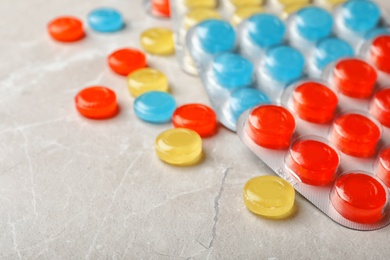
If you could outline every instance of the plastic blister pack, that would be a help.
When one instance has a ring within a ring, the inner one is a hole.
[[[280,102],[281,95],[288,85],[308,75],[319,78],[324,67],[339,58],[353,56],[354,52],[352,48],[347,42],[332,36],[334,22],[330,13],[324,9],[314,6],[307,6],[307,2],[268,1],[262,10],[273,10],[275,13],[265,12],[255,13],[243,21],[236,27],[227,21],[224,7],[227,1],[221,1],[212,12],[198,19],[199,23],[191,22],[188,30],[180,31],[191,13],[199,9],[192,10],[178,24],[176,41],[180,42],[178,54],[184,70],[193,74],[199,74],[208,93],[211,102],[222,124],[235,132],[237,115],[251,106],[269,101]],[[237,62],[238,59],[224,60],[231,63],[225,66],[222,61],[221,53],[242,54],[241,61],[245,58],[251,62],[250,71],[245,71],[245,62]],[[280,16],[277,6],[291,9],[291,16],[285,22]],[[243,100],[254,94],[250,101],[241,100],[238,103],[238,96]],[[214,18],[203,20],[208,15],[214,13]],[[237,83],[235,78],[242,76],[241,80],[246,82]],[[247,91],[235,89],[247,87],[252,89]],[[318,23],[313,23],[319,17],[321,18]],[[299,50],[287,44],[298,46]],[[175,15],[181,13],[174,10]],[[225,80],[219,81],[224,76]],[[217,55],[219,60],[215,61]],[[219,69],[224,70],[223,74]],[[293,3],[294,8],[290,8]]]
[[[244,1],[226,0],[204,0],[200,1],[182,0],[173,0],[171,4],[174,23],[176,55],[179,62],[184,71],[192,75],[198,75],[197,62],[193,60],[189,53],[186,41],[187,34],[192,27],[205,20],[210,19],[217,19],[224,20],[233,27],[252,14],[263,11],[263,0],[248,0]]]
[[[375,230],[390,224],[389,193],[388,189],[390,169],[390,131],[386,125],[387,111],[382,107],[390,107],[390,102],[381,96],[390,93],[389,89],[379,89],[376,84],[377,74],[373,66],[363,60],[356,58],[345,58],[330,64],[325,68],[322,79],[303,79],[289,86],[283,93],[280,105],[261,105],[244,112],[238,120],[237,132],[243,142],[247,146],[261,159],[282,178],[290,182],[296,190],[337,223],[350,228],[360,230]]]
[[[382,72],[386,72],[387,60],[383,54],[372,54],[373,42],[388,31],[379,22],[365,31],[361,39],[372,39],[361,52],[363,56],[356,58],[355,53],[356,45],[335,36],[334,31],[340,21],[324,9],[316,7],[306,7],[306,2],[299,3],[303,9],[293,9],[287,20],[280,18],[281,10],[287,10],[287,1],[267,1],[265,9],[274,13],[255,13],[236,27],[228,22],[227,16],[218,9],[220,17],[191,24],[185,36],[185,46],[200,77],[219,120],[226,127],[237,132],[243,142],[281,177],[290,183],[299,192],[332,219],[344,226],[359,230],[374,230],[390,224],[389,192],[386,185],[390,180],[390,133],[387,128],[390,124],[390,91],[379,89]],[[333,7],[333,1],[322,1],[328,4]],[[317,18],[318,24],[309,21]]]

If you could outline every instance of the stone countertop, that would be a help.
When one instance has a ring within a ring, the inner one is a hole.
[[[143,30],[154,25],[170,27],[169,21],[157,20],[144,13],[141,0],[97,0],[91,1],[69,0],[58,1],[36,0],[22,1],[0,0],[0,119],[0,259],[254,259],[382,259],[389,258],[390,227],[370,232],[359,232],[340,226],[323,214],[300,195],[296,197],[297,212],[292,218],[277,221],[261,218],[249,212],[242,202],[242,189],[247,180],[258,175],[273,173],[243,145],[235,134],[221,127],[217,136],[204,140],[205,159],[201,164],[191,167],[172,167],[160,161],[154,153],[155,136],[172,125],[151,125],[137,119],[132,109],[133,98],[129,95],[124,78],[113,74],[106,65],[106,56],[117,48],[131,46],[140,48],[138,37]],[[113,6],[122,12],[128,25],[123,31],[112,34],[98,34],[87,28],[87,39],[73,44],[61,44],[50,39],[46,32],[46,24],[56,16],[70,14],[85,19],[88,12],[98,6]],[[118,117],[104,121],[95,121],[82,118],[74,108],[74,95],[83,88],[93,84],[105,85],[116,91],[121,110]],[[149,65],[167,74],[173,94],[179,105],[191,102],[210,104],[199,80],[182,72],[174,58],[148,56]],[[390,2],[383,1],[387,6],[390,11]]]

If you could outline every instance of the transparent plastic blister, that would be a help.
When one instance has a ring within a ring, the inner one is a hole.
[[[390,31],[384,30],[378,35],[366,41],[362,46],[360,50],[360,53],[363,58],[374,65],[378,71],[378,81],[379,85],[384,86],[389,85],[390,81]]]
[[[247,0],[243,1],[229,0],[173,0],[171,3],[173,22],[174,20],[175,42],[176,52],[177,58],[183,70],[191,75],[198,75],[197,62],[193,60],[189,53],[186,41],[187,35],[192,27],[201,22],[208,19],[220,19],[232,24],[233,27],[240,23],[245,18],[255,13],[263,11],[263,0]]]
[[[358,0],[349,0],[337,6],[334,12],[335,26],[335,32],[337,36],[351,44],[354,48],[357,51],[361,45],[366,39],[368,33],[378,27],[384,26],[388,26],[389,24],[388,14],[374,1]]]
[[[255,77],[254,67],[251,61],[238,54],[226,52],[216,55],[200,73],[202,82],[207,92],[212,105],[218,116],[219,121],[226,127],[232,131],[236,131],[236,123],[240,114],[249,108],[259,104],[269,103],[270,101],[266,94],[260,90]]]
[[[301,9],[291,15],[286,21],[287,31],[289,42],[289,44],[303,53],[306,54],[308,50],[315,46],[316,42],[324,38],[331,36],[333,32],[333,27],[334,23],[332,15],[329,11],[317,6],[309,6]]]
[[[379,90],[376,84],[376,71],[371,65],[357,58],[345,58],[328,65],[324,71],[322,79],[305,79],[288,86],[282,96],[280,105],[261,105],[246,111],[240,117],[237,124],[237,133],[243,142],[278,175],[292,184],[296,190],[337,223],[349,228],[359,230],[374,230],[387,226],[390,222],[389,191],[386,185],[390,184],[390,129],[380,123],[384,120],[375,114],[373,107]],[[361,77],[368,79],[355,87],[360,89],[351,91],[348,87]],[[358,71],[348,70],[350,65],[357,65]],[[382,101],[389,107],[389,100]]]

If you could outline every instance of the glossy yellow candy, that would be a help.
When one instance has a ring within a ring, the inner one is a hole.
[[[195,131],[184,128],[175,128],[166,131],[160,134],[156,139],[155,144],[155,148],[157,155],[161,160],[165,162],[173,165],[184,166],[192,165],[198,163],[202,157],[202,140],[198,133],[195,132]]]
[[[263,12],[265,10],[260,6],[244,6],[236,9],[235,13],[233,14],[232,21],[233,25],[237,26],[239,24],[244,20],[255,14]]]
[[[187,8],[205,7],[215,8],[217,5],[217,0],[181,0],[184,1],[185,6],[189,7]]]
[[[290,5],[293,4],[310,4],[311,2],[311,0],[277,0],[279,3],[285,7]]]
[[[150,28],[142,33],[140,37],[140,41],[143,49],[147,52],[151,54],[158,55],[170,55],[174,53],[174,42],[173,35],[172,31],[166,28]]]
[[[301,9],[310,5],[311,4],[301,3],[293,3],[295,4],[286,5],[281,15],[282,20],[283,19],[287,19],[291,14],[296,12]]]
[[[202,7],[203,8],[197,8],[193,9],[187,13],[184,19],[184,25],[185,29],[188,29],[197,24],[207,19],[221,19],[221,15],[214,9],[210,8],[206,8]]]
[[[262,0],[230,0],[231,4],[235,6],[236,7],[249,6],[253,6],[258,5],[258,6],[262,5],[264,1]]]
[[[260,176],[250,179],[245,185],[243,195],[243,199],[246,206],[252,212],[265,217],[278,218],[287,217],[293,211],[295,196],[295,190],[288,182],[281,178],[276,176]]]
[[[153,91],[161,91],[168,92],[169,86],[167,77],[161,72],[155,69],[149,68],[143,68],[135,71],[128,75],[127,80],[128,88],[131,94],[135,97],[137,97],[142,94],[146,92]]]
[[[323,0],[329,5],[333,8],[342,3],[346,2],[348,0]]]

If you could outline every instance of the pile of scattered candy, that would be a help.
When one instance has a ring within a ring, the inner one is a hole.
[[[386,87],[390,78],[390,33],[388,17],[378,5],[368,0],[318,0],[311,5],[311,1],[261,0],[150,0],[145,7],[147,12],[155,16],[173,19],[173,31],[166,28],[151,28],[140,35],[141,46],[145,52],[154,55],[175,55],[184,71],[193,75],[199,75],[209,97],[212,108],[202,104],[188,104],[178,107],[169,91],[168,78],[161,72],[148,66],[145,55],[139,50],[126,48],[115,51],[108,56],[108,65],[115,73],[127,77],[127,86],[134,99],[134,110],[137,117],[149,123],[173,123],[174,128],[161,133],[155,140],[156,155],[167,164],[186,166],[198,163],[202,157],[202,139],[216,134],[219,120],[226,128],[236,131],[245,144],[280,176],[259,176],[248,181],[244,188],[244,202],[250,211],[265,217],[278,218],[287,217],[293,212],[295,193],[294,188],[335,221],[345,226],[360,230],[378,229],[390,223],[389,200],[390,166],[390,147],[386,145],[390,138],[390,91]],[[76,108],[83,116],[94,119],[103,119],[115,116],[119,112],[115,93],[106,87],[94,86],[80,91],[75,98]],[[78,41],[85,37],[82,21],[73,17],[61,17],[49,22],[48,31],[54,40],[64,42]],[[98,32],[113,32],[121,30],[125,25],[119,12],[110,8],[99,8],[91,12],[87,19],[89,27]]]

